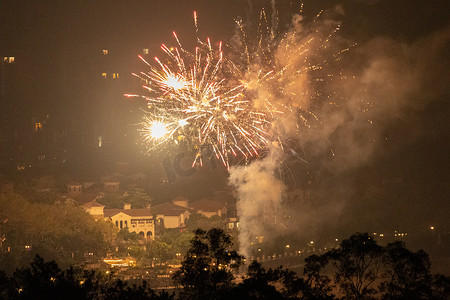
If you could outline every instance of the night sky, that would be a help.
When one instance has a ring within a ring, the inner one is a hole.
[[[295,179],[286,182],[288,192],[300,188],[311,191],[311,198],[293,203],[301,228],[341,228],[347,232],[399,229],[420,231],[432,225],[450,231],[449,158],[450,44],[450,3],[443,0],[428,1],[418,0],[370,0],[318,1],[304,1],[305,23],[310,22],[320,9],[325,11],[325,17],[341,22],[339,40],[353,46],[340,65],[345,73],[355,76],[355,80],[330,87],[347,100],[338,114],[320,111],[325,126],[306,135],[302,142],[309,164],[293,162],[291,166]],[[11,136],[10,132],[21,132],[31,125],[33,118],[50,118],[49,125],[77,130],[77,120],[83,119],[86,133],[93,129],[108,132],[112,117],[131,124],[135,115],[120,116],[103,108],[111,106],[120,111],[129,104],[122,95],[135,89],[131,73],[142,67],[137,60],[138,49],[149,48],[152,56],[160,56],[160,43],[174,43],[171,32],[175,30],[186,48],[196,40],[191,13],[196,10],[199,17],[200,36],[229,42],[235,31],[234,20],[253,16],[262,6],[271,8],[271,1],[170,1],[116,0],[66,1],[46,0],[36,1],[4,0],[0,3],[0,57],[15,56],[14,85],[4,75],[2,79],[4,92],[0,100],[2,137]],[[90,69],[90,54],[103,49],[115,51],[117,68],[121,74],[121,83],[104,94],[83,72]],[[280,13],[280,25],[289,28],[290,20],[282,17],[299,3],[289,1],[274,1]],[[363,98],[372,104],[369,115],[373,125],[368,126],[366,117],[356,111],[354,104]],[[202,185],[198,177],[216,175],[226,184],[226,171],[198,171],[190,185]],[[118,151],[128,152],[125,139]],[[137,147],[129,143],[130,150]]]

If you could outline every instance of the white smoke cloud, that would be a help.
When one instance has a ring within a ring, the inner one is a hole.
[[[308,32],[301,16],[293,17],[292,34],[280,44],[276,52],[278,67],[290,66],[276,84],[282,85],[286,93],[279,95],[270,88],[262,86],[256,89],[257,103],[270,99],[291,107],[314,111],[319,120],[310,127],[299,132],[295,109],[279,118],[274,128],[293,139],[305,149],[304,159],[310,163],[308,167],[314,175],[313,183],[296,189],[285,185],[277,174],[285,157],[278,147],[270,147],[268,155],[245,166],[230,168],[229,182],[236,190],[241,212],[241,227],[240,240],[241,250],[245,256],[249,254],[251,235],[262,231],[261,221],[255,216],[259,207],[272,202],[283,205],[283,199],[292,198],[295,202],[290,207],[299,235],[322,226],[343,222],[339,218],[348,205],[353,205],[355,191],[364,187],[354,186],[354,181],[358,174],[354,170],[372,163],[389,142],[389,128],[395,123],[411,117],[411,112],[418,113],[448,94],[448,81],[450,77],[449,58],[445,54],[450,44],[450,26],[412,43],[399,42],[386,37],[378,37],[351,49],[338,63],[324,65],[325,73],[336,76],[331,80],[323,83],[320,89],[332,92],[333,97],[317,104],[311,95],[316,91],[310,74],[295,77],[296,81],[288,82],[293,77],[291,72],[296,72],[308,63],[299,55],[299,51],[310,51],[318,48],[329,29],[337,25],[335,16],[344,13],[341,6],[332,12],[325,12],[326,17],[315,30]],[[417,125],[401,137],[405,143],[412,143],[422,135],[427,134]],[[342,46],[344,40],[337,34],[329,44],[330,52]],[[286,45],[299,45],[296,49]],[[300,163],[293,168],[299,168]]]
[[[239,237],[240,247],[240,251],[244,256],[249,257],[250,253],[249,244],[253,237],[262,233],[262,224],[265,220],[261,220],[261,214],[265,207],[280,206],[285,187],[281,180],[277,177],[275,172],[278,168],[282,153],[277,149],[273,148],[266,157],[257,160],[245,166],[235,166],[230,169],[229,184],[235,188],[239,199],[238,206],[238,212],[240,216],[240,232]]]
[[[312,80],[310,73],[311,69],[321,69],[328,41],[326,39],[339,24],[329,18],[323,23],[318,23],[312,28],[304,31],[303,20],[301,16],[295,15],[292,20],[292,28],[277,45],[273,53],[276,62],[275,71],[278,75],[267,81],[259,81],[261,65],[255,64],[249,68],[245,80],[255,96],[254,103],[256,109],[270,105],[280,108],[283,112],[272,123],[272,134],[283,139],[294,135],[295,139],[301,138],[298,134],[299,127],[297,115],[297,110],[309,111],[311,105],[310,101],[315,90],[309,85]],[[287,197],[287,188],[279,175],[282,163],[286,156],[283,144],[275,141],[267,149],[268,155],[258,159],[245,166],[235,166],[230,169],[229,182],[236,190],[240,215],[240,252],[247,256],[250,256],[250,244],[255,241],[255,235],[269,236],[269,232],[264,232],[265,227],[271,227],[271,234],[277,232],[275,228],[281,224],[284,214],[281,210],[283,199]],[[311,209],[305,209],[309,214],[301,219],[308,223],[311,215]],[[273,26],[264,38],[270,39],[272,34],[277,29]],[[275,25],[276,13],[272,12],[272,26]],[[264,213],[265,207],[269,209]],[[256,81],[258,85],[252,85]],[[317,63],[317,68],[313,67]]]

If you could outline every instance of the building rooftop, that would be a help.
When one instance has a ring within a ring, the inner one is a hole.
[[[96,202],[96,200],[94,200],[83,204],[83,207],[87,208],[96,207],[105,207],[105,206],[101,204]]]
[[[216,212],[226,207],[225,204],[215,201],[205,198],[202,199],[197,201],[192,202],[190,205],[194,210],[198,211],[200,210],[206,212]]]
[[[99,193],[93,192],[83,192],[82,194],[75,196],[68,196],[71,198],[75,200],[77,204],[84,205],[86,204],[97,200],[97,199],[102,197],[103,196]]]
[[[150,209],[146,208],[141,208],[139,209],[104,209],[104,216],[107,217],[111,217],[120,213],[123,213],[132,217],[147,217],[152,216],[152,212]]]
[[[160,214],[168,216],[175,216],[179,215],[184,212],[189,210],[188,208],[176,205],[170,202],[164,202],[164,203],[152,207],[152,209],[156,214]]]

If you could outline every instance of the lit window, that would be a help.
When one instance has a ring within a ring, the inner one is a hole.
[[[107,73],[102,73],[102,78],[106,79],[107,77]]]
[[[36,132],[42,130],[42,123],[40,122],[36,122],[35,125],[35,130]]]
[[[4,62],[9,63],[14,63],[15,59],[15,57],[4,57]]]
[[[143,50],[143,54],[149,54],[149,49],[148,48],[144,48]]]
[[[108,49],[103,49],[102,51],[103,55],[108,55],[109,52]]]
[[[119,73],[113,73],[113,79],[118,79],[119,77]]]

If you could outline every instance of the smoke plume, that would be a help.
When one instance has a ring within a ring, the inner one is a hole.
[[[257,88],[258,102],[268,98],[293,109],[276,120],[273,127],[277,134],[290,141],[288,150],[274,143],[269,147],[267,156],[256,160],[245,166],[231,167],[229,181],[236,191],[239,204],[241,228],[240,237],[241,252],[245,255],[250,255],[250,246],[256,235],[264,235],[264,207],[272,206],[279,215],[293,215],[286,227],[300,235],[304,235],[321,227],[330,227],[347,222],[357,227],[363,219],[370,224],[385,222],[382,215],[376,215],[376,207],[384,203],[369,202],[376,197],[370,194],[374,183],[361,184],[362,170],[377,165],[381,157],[388,157],[419,140],[429,133],[430,128],[421,128],[424,112],[441,101],[443,97],[448,97],[449,59],[445,53],[450,41],[450,28],[446,28],[412,43],[399,42],[387,37],[376,37],[351,49],[333,61],[333,53],[338,53],[342,46],[355,44],[340,37],[338,32],[329,39],[330,28],[338,26],[337,18],[345,12],[341,6],[331,11],[325,12],[323,18],[308,32],[301,16],[294,16],[291,28],[274,52],[279,69],[286,67],[283,76],[276,82],[283,87],[284,94],[276,93],[272,87],[262,86]],[[294,185],[286,183],[280,175],[280,170],[287,167],[301,182]],[[352,220],[338,218],[365,206],[373,213],[369,219],[363,213]],[[295,72],[309,67],[312,62],[320,66],[324,70],[306,72],[304,76],[293,76]],[[317,118],[312,118],[305,124],[298,117],[299,111],[311,111]],[[391,133],[392,129],[405,123],[414,125],[407,132]],[[298,53],[310,52],[307,61]],[[284,207],[289,210],[279,214]],[[313,53],[319,49],[324,53]],[[279,219],[275,224],[285,222]]]

